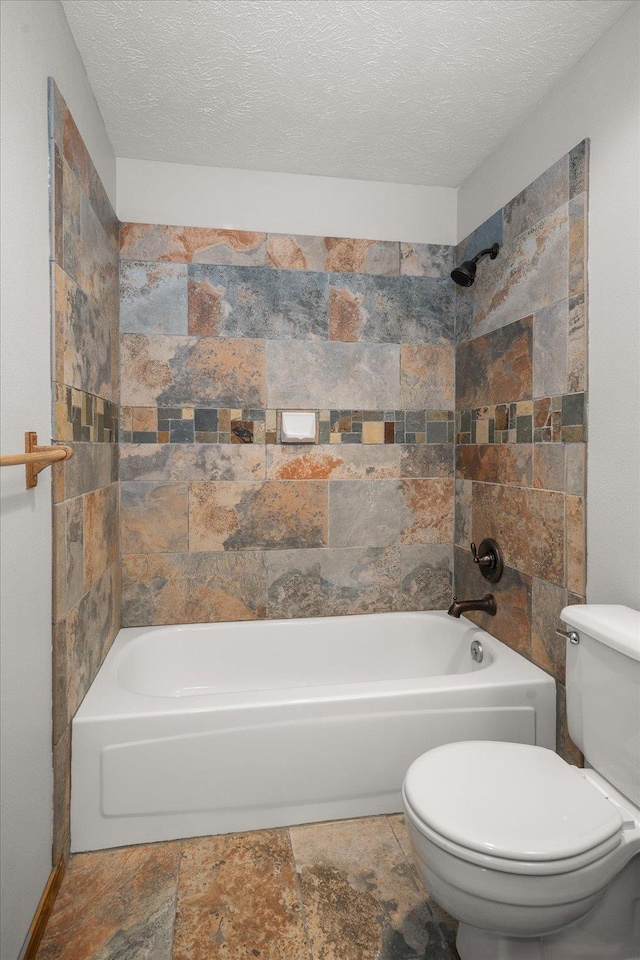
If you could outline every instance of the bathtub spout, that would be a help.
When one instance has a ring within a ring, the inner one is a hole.
[[[487,594],[481,599],[476,599],[459,601],[456,597],[453,597],[453,601],[447,612],[451,616],[459,619],[461,615],[471,611],[481,611],[487,613],[492,616],[495,616],[497,609],[495,598],[492,594]]]

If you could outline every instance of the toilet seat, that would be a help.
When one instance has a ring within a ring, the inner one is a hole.
[[[548,875],[568,873],[604,858],[621,843],[623,820],[617,807],[553,751],[525,744],[487,741],[470,741],[448,744],[430,751],[417,759],[408,770],[403,790],[407,812],[416,829],[441,849],[469,863],[507,873],[525,875]]]
[[[503,858],[480,853],[442,837],[424,823],[412,808],[405,793],[403,793],[405,813],[415,828],[427,839],[442,850],[465,862],[498,872],[522,876],[554,876],[573,872],[601,860],[621,845],[621,838],[619,834],[577,856],[547,861],[529,861]]]

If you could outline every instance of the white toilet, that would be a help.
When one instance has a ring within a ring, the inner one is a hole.
[[[444,909],[460,921],[456,944],[462,960],[640,960],[640,612],[622,606],[584,605],[564,608],[562,618],[574,632],[567,644],[567,708],[569,733],[590,766],[583,770],[570,766],[552,751],[541,747],[509,742],[467,741],[445,745],[420,756],[408,769],[403,788],[405,815],[415,861],[427,890]]]

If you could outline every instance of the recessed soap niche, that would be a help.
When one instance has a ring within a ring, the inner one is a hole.
[[[318,412],[314,410],[279,410],[278,415],[278,436],[281,443],[285,444],[296,444],[301,443],[314,444],[318,442]]]

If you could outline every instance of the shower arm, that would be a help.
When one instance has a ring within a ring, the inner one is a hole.
[[[488,255],[491,259],[495,259],[497,257],[499,250],[499,245],[496,243],[490,247],[482,250],[477,255],[472,258],[474,263],[478,263],[481,258]]]

